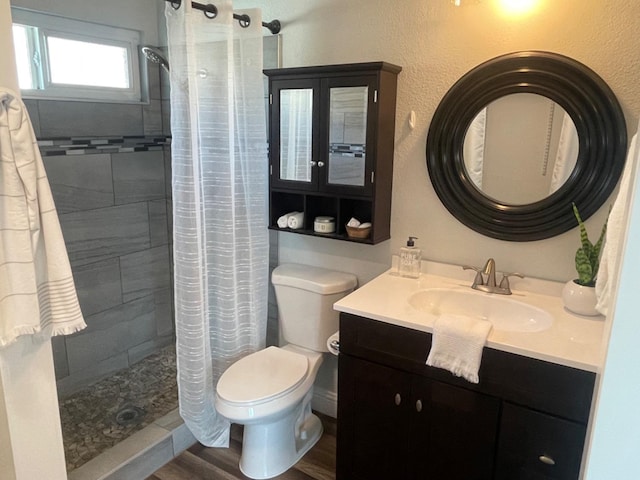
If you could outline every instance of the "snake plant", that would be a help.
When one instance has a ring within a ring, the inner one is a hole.
[[[573,212],[577,220],[580,230],[581,247],[577,249],[575,257],[575,264],[578,275],[578,279],[575,280],[576,283],[583,286],[595,286],[599,266],[601,249],[603,245],[606,232],[608,218],[603,227],[600,236],[595,245],[590,242],[587,231],[579,213],[577,206],[572,201]]]

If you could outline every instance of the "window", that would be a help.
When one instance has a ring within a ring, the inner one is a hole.
[[[139,61],[137,47],[140,43],[140,32],[13,8],[13,35],[20,88],[24,97],[76,99],[122,102],[141,101]]]

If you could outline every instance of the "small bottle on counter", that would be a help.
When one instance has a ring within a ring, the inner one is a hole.
[[[421,266],[421,249],[415,246],[415,241],[418,237],[409,237],[405,247],[401,247],[399,257],[398,272],[401,276],[413,278],[417,278],[420,276]]]

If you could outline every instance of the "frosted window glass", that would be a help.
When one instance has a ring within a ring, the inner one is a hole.
[[[99,44],[49,36],[47,42],[52,84],[80,85],[126,89],[130,87],[129,78],[129,66],[128,53],[126,48],[116,46]]]

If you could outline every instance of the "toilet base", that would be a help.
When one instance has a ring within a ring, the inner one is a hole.
[[[320,419],[310,411],[311,391],[302,403],[295,411],[270,423],[262,424],[245,424],[244,429],[242,450],[239,467],[243,474],[252,479],[266,479],[274,477],[286,471],[296,463],[315,445],[322,435],[323,429]]]

